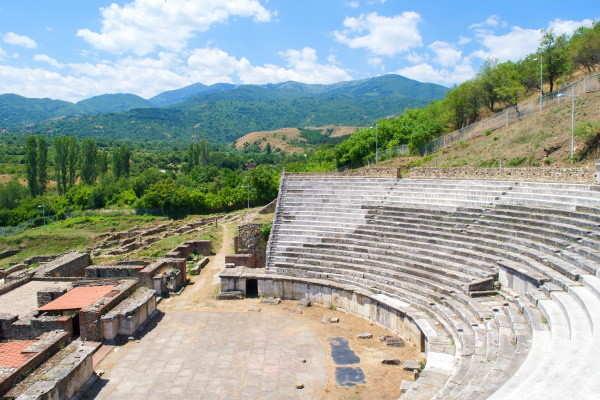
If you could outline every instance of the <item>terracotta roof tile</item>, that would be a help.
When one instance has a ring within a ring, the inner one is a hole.
[[[107,285],[103,286],[76,287],[69,291],[63,295],[38,309],[40,311],[51,311],[74,310],[78,310],[93,304],[98,300],[109,294],[116,286],[114,285]]]
[[[34,340],[27,340],[23,341],[15,341],[0,343],[0,367],[6,367],[19,368],[35,355],[35,353],[24,353],[23,350],[37,342]]]

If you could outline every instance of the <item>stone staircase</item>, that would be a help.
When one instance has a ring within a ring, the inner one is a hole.
[[[418,380],[403,394],[402,399],[534,399],[594,398],[600,390],[600,303],[600,191],[598,186],[512,182],[422,180],[373,178],[296,177],[288,175],[283,178],[267,256],[266,272],[306,279],[322,279],[367,290],[399,301],[415,320],[424,321],[428,364]]]

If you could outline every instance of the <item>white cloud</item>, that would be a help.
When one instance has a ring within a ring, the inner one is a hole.
[[[43,54],[37,54],[33,56],[34,61],[45,63],[56,68],[63,68],[64,66],[63,64],[59,63],[56,59],[52,58],[47,55]]]
[[[237,58],[217,48],[208,47],[194,50],[185,55],[168,52],[161,52],[155,57],[143,57],[127,56],[114,61],[107,60],[95,63],[80,63],[62,64],[47,55],[35,55],[34,60],[63,69],[60,73],[41,68],[22,68],[7,66],[0,66],[0,86],[4,92],[11,92],[30,97],[48,97],[74,101],[104,93],[127,92],[149,98],[163,91],[181,87],[197,82],[208,84],[220,82],[237,82],[257,84],[293,80],[309,83],[330,83],[352,79],[347,71],[332,63],[325,64],[319,63],[316,51],[311,48],[304,48],[300,50],[290,49],[280,53],[285,62],[285,67],[270,64],[255,66],[246,58]]]
[[[446,42],[442,41],[437,41],[428,46],[434,53],[436,57],[435,59],[437,63],[444,67],[452,67],[456,65],[461,61],[462,57],[462,52],[456,49],[450,44]]]
[[[195,32],[204,32],[211,28],[214,24],[226,22],[230,17],[251,17],[258,22],[268,22],[274,14],[262,6],[259,0],[197,0],[193,1],[185,0],[134,0],[121,7],[114,3],[107,7],[101,9],[102,21],[101,33],[93,32],[88,29],[80,29],[77,34],[96,48],[117,54],[132,51],[138,55],[145,55],[160,48],[172,51],[182,50],[193,36]]]
[[[357,1],[352,1],[344,3],[347,6],[353,8],[358,8],[360,5],[361,4]]]
[[[501,35],[497,35],[492,32],[483,30],[476,30],[476,34],[479,42],[486,48],[481,50],[476,51],[471,55],[484,59],[493,58],[502,61],[516,61],[536,51],[543,33],[541,29],[526,29],[516,26],[510,28],[510,32]],[[594,22],[589,19],[578,21],[556,19],[548,24],[548,28],[554,31],[555,34],[564,34],[571,35],[575,30],[581,26],[591,26]]]
[[[473,24],[468,28],[471,29],[480,29],[486,27],[504,27],[508,24],[501,20],[499,16],[495,15],[492,15],[482,22]]]
[[[425,60],[425,56],[421,54],[419,54],[413,51],[414,52],[410,52],[406,57],[406,59],[410,62],[414,64],[418,64],[423,62]]]
[[[371,57],[373,58],[369,58],[368,62],[371,66],[375,67],[379,66],[383,62],[382,58],[378,57]]]
[[[458,44],[461,45],[467,44],[471,42],[472,42],[472,38],[467,37],[463,36],[459,36]]]
[[[0,60],[4,59],[6,56],[7,55],[5,51],[1,48],[0,49]]]
[[[421,82],[425,82],[441,84],[447,86],[463,82],[471,78],[475,75],[475,71],[469,63],[465,62],[451,69],[436,69],[432,66],[430,64],[424,63],[417,65],[403,68],[395,72],[396,73]]]
[[[17,34],[13,32],[8,32],[3,38],[4,42],[14,45],[20,46],[26,48],[33,48],[37,47],[37,43],[31,38],[27,36]]]
[[[268,64],[261,66],[243,68],[237,73],[243,83],[248,83],[259,84],[273,82],[281,82],[291,80],[312,84],[318,83],[323,84],[332,83],[352,79],[347,71],[333,64],[319,64],[316,50],[306,47],[300,50],[289,49],[279,54],[286,60],[287,69],[276,65]]]
[[[406,12],[392,17],[381,16],[376,13],[362,14],[357,18],[351,17],[347,17],[343,23],[346,29],[334,32],[335,39],[347,45],[352,48],[365,48],[375,54],[380,55],[393,56],[397,54],[422,45],[422,40],[417,25],[421,20],[420,14],[414,12]]]
[[[581,21],[564,20],[556,19],[550,23],[548,28],[552,30],[555,34],[560,35],[564,34],[568,35],[572,35],[579,27],[583,26],[590,27],[593,25],[594,21],[590,19],[585,19]]]

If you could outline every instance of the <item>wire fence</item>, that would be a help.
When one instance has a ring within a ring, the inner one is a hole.
[[[455,145],[460,142],[478,137],[510,124],[547,108],[557,106],[564,102],[568,102],[572,100],[558,95],[577,96],[600,90],[600,73],[587,76],[552,93],[543,94],[541,104],[539,98],[532,99],[507,108],[489,117],[435,139],[424,145],[419,150],[423,156]],[[333,171],[342,171],[361,167],[379,161],[383,161],[394,157],[411,155],[407,145],[401,145],[394,148],[382,151],[366,160],[334,169]]]
[[[586,77],[551,93],[543,94],[541,104],[539,99],[532,99],[507,108],[500,112],[488,118],[479,121],[460,129],[435,139],[420,149],[422,154],[426,154],[450,147],[462,141],[475,138],[510,124],[547,108],[557,106],[564,102],[570,102],[571,100],[558,95],[565,95],[578,97],[584,94],[600,90],[600,72]]]

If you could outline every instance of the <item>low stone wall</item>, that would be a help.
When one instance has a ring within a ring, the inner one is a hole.
[[[415,345],[422,352],[427,351],[427,338],[418,323],[425,324],[427,322],[414,320],[402,307],[401,302],[385,296],[374,294],[368,291],[347,285],[340,285],[329,281],[312,279],[308,280],[293,277],[243,273],[241,268],[236,268],[231,271],[225,271],[220,274],[222,292],[233,291],[241,291],[245,296],[246,292],[246,283],[248,279],[256,279],[257,283],[259,296],[274,297],[290,300],[299,300],[306,297],[312,302],[327,307],[335,307],[356,316],[361,317],[385,327],[395,332]]]
[[[146,263],[143,264],[131,265],[116,264],[118,265],[92,265],[85,268],[85,277],[90,278],[137,278],[139,274],[139,271],[143,269],[148,264]]]
[[[156,309],[156,299],[154,290],[146,288],[139,288],[132,295],[110,311],[101,317],[103,336],[105,340],[113,340],[118,334],[130,336],[135,333],[138,329]]]
[[[229,263],[233,264],[237,267],[243,266],[249,268],[255,268],[256,266],[255,260],[253,254],[237,254],[233,255],[225,255],[225,264],[229,264]]]
[[[6,249],[8,250],[1,251],[0,254],[0,259],[6,258],[11,256],[20,252],[20,249]]]
[[[338,172],[307,173],[286,173],[285,176],[298,177],[312,177],[316,178],[323,177],[350,177],[383,178],[401,178],[401,169],[396,167],[380,168],[372,167],[360,168],[362,169],[349,170]]]
[[[165,273],[170,270],[175,272],[173,287],[173,291],[178,291],[185,283],[187,279],[186,262],[185,258],[162,258],[140,270],[139,277],[140,285],[154,290],[161,295],[165,295],[169,292],[167,285]]]
[[[71,335],[73,331],[73,316],[47,316],[43,315],[38,317],[32,317],[23,319],[19,319],[17,315],[5,314],[0,314],[0,340],[33,340],[47,332],[59,330]]]
[[[84,343],[78,341],[73,343],[64,351],[69,351],[73,348],[71,353],[66,356],[62,361],[48,372],[44,374],[44,379],[37,382],[27,389],[24,393],[17,397],[17,400],[69,400],[79,391],[94,373],[92,357],[95,347],[86,346]]]
[[[32,274],[25,274],[23,275],[13,279],[8,280],[0,285],[0,295],[4,294],[28,282],[32,279]]]
[[[35,272],[35,276],[66,277],[81,277],[85,276],[85,268],[91,264],[91,259],[89,253],[70,252],[52,261],[45,265],[39,267]]]
[[[447,168],[425,167],[419,167],[417,168],[410,168],[408,176],[412,179],[433,179],[478,180],[514,181],[531,182],[566,183],[581,184],[596,184],[596,172],[591,168],[481,168],[461,167]]]

